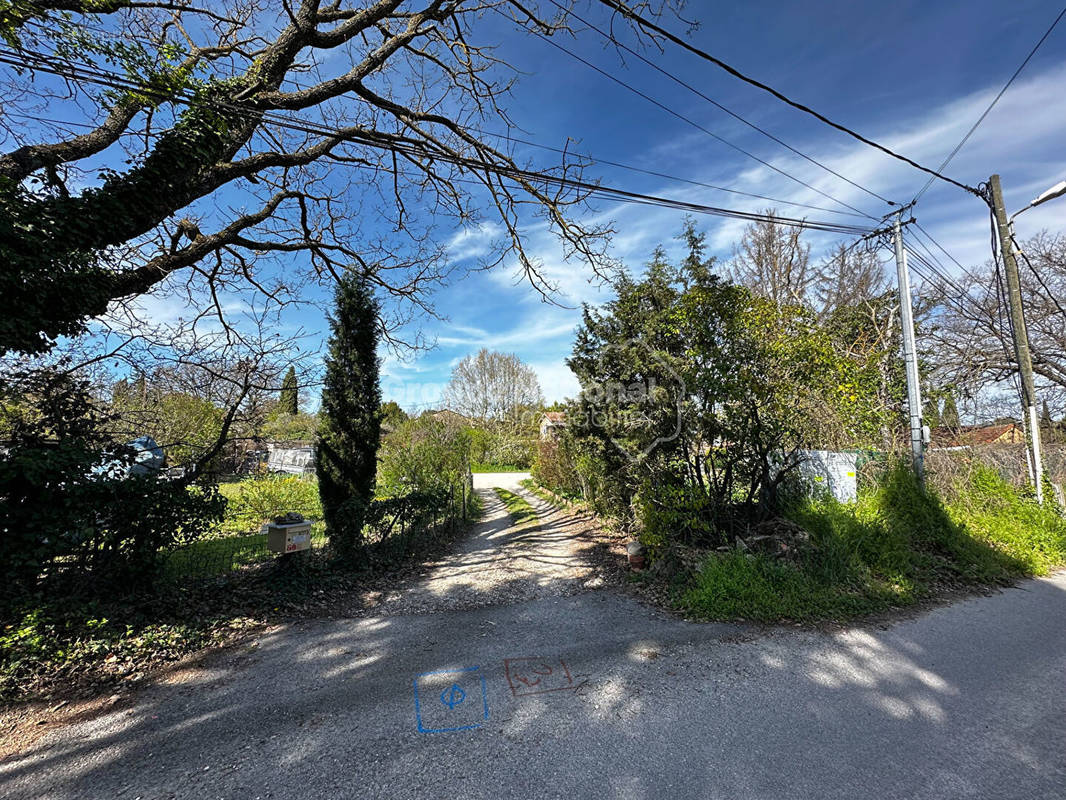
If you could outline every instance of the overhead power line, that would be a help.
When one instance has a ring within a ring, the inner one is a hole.
[[[936,275],[942,285],[946,285],[961,296],[969,297],[968,291],[951,277],[947,274],[943,266],[929,250],[920,239],[911,234],[910,239],[913,244],[908,247],[908,251],[914,254],[916,258],[920,258],[925,267]],[[914,244],[924,250],[924,255],[915,250]],[[905,242],[907,237],[905,233]]]
[[[1058,24],[1066,14],[1065,6],[1031,50],[1003,87],[958,144],[951,152],[937,170],[938,173],[942,172],[964,146],[1024,69]],[[935,176],[930,178],[914,198],[915,202],[927,191],[935,179]]]
[[[652,104],[674,117],[682,121],[730,148],[763,165],[775,172],[840,205],[873,220],[877,218],[831,195],[734,143],[728,140],[687,116],[679,112],[593,63],[546,35],[539,35],[541,40],[586,66],[599,74]],[[506,14],[497,8],[492,7],[500,14],[506,18]]]
[[[428,148],[382,135],[356,134],[311,121],[264,113],[222,101],[215,101],[215,105],[233,112],[256,116],[276,126],[316,136],[333,137],[343,141],[404,154],[414,158],[421,158],[449,163],[469,170],[490,172],[502,178],[539,182],[559,188],[574,189],[619,202],[666,207],[689,212],[752,221],[772,221],[806,229],[845,234],[863,234],[869,228],[830,221],[815,221],[706,205],[641,193],[551,174],[491,163],[441,150]],[[17,53],[0,48],[0,63],[23,67],[29,67],[65,78],[127,91],[133,90],[185,105],[191,105],[191,98],[185,95],[164,95],[156,88],[114,73],[98,70],[51,63],[47,57],[26,52]],[[24,55],[37,55],[32,62],[25,61]]]
[[[1022,258],[1041,286],[1047,296],[1057,308],[1059,312],[1066,316],[1066,312],[1053,291],[1048,287],[1041,274],[1032,263],[1023,249],[1019,246],[1015,237],[1011,234],[1011,241],[1015,250]]]
[[[846,211],[777,198],[761,194],[744,191],[648,169],[599,157],[589,153],[583,153],[543,144],[508,134],[477,130],[473,132],[481,136],[493,137],[559,154],[568,155],[595,163],[611,166],[621,169],[677,182],[767,201],[776,204],[789,205],[802,208],[849,216],[869,217],[861,212]]]
[[[634,172],[645,174],[669,180],[768,201],[775,204],[786,205],[833,213],[871,218],[871,216],[854,208],[849,212],[748,192],[641,168],[585,154],[567,151],[562,149],[506,134],[470,129],[474,133],[484,136],[494,136],[505,140],[548,151],[567,154]],[[853,186],[890,205],[895,203],[850,179],[778,138],[664,69],[624,44],[615,40],[605,31],[571,11],[571,15],[653,68],[731,116],[794,153]],[[83,22],[72,23],[98,34],[124,41],[132,37]],[[159,43],[139,36],[132,39],[155,47]],[[554,0],[548,0],[561,9],[566,8]],[[301,83],[292,81],[299,89],[307,88]]]
[[[612,34],[555,0],[548,1],[600,35],[604,39],[630,54],[642,62],[735,119],[809,162],[817,166],[854,187],[891,206],[899,205],[862,185],[850,179],[818,160],[801,151],[717,101],[699,89],[649,59],[637,50],[632,48],[615,38]]]
[[[707,52],[690,44],[656,23],[647,19],[617,0],[598,0],[647,30],[655,33],[693,54],[717,66],[735,77],[772,95],[784,103],[812,116],[824,123],[890,156],[934,177],[942,180],[977,196],[982,197],[981,193],[976,189],[946,176],[911,159],[834,121],[810,107],[792,99],[770,86],[746,75],[730,65]]]
[[[969,270],[965,267],[930,234],[918,223],[916,223],[916,227],[929,241],[966,274],[971,274]]]
[[[668,174],[598,157],[587,153],[576,152],[540,143],[508,134],[481,130],[470,128],[471,132],[481,136],[489,136],[543,150],[584,159],[590,162],[599,163],[634,172],[709,189],[762,200],[778,205],[785,205],[843,215],[870,217],[859,210],[847,211],[773,197]],[[158,42],[139,37],[131,37],[80,21],[76,25],[98,34],[121,40],[131,39],[157,47]],[[44,122],[60,122],[37,117],[9,112],[9,115]],[[783,142],[782,145],[833,173],[833,171],[819,162],[806,156]],[[719,107],[756,129],[761,130],[724,107]],[[63,124],[88,128],[94,126],[71,122]],[[292,81],[299,89],[307,88],[301,83]],[[682,84],[699,94],[698,90],[683,83]],[[772,134],[766,133],[771,138],[778,141]],[[871,192],[878,199],[885,199]],[[716,105],[715,101],[705,98]],[[858,184],[852,184],[863,190]]]

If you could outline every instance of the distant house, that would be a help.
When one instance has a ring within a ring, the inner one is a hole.
[[[565,412],[552,411],[543,413],[540,423],[540,438],[544,440],[557,438],[566,426],[566,416]]]
[[[472,424],[471,419],[457,412],[448,409],[432,410],[424,411],[422,416],[427,417],[450,426],[459,427],[466,427]]]
[[[932,440],[933,446],[943,448],[968,447],[1025,443],[1025,436],[1022,427],[1018,423],[1011,422],[1003,424],[976,426],[963,426],[958,429],[939,428],[933,431]]]

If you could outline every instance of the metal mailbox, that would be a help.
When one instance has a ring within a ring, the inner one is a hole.
[[[266,525],[268,549],[273,552],[287,554],[311,549],[311,521],[280,524],[270,523]]]

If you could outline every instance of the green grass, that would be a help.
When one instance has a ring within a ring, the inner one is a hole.
[[[200,579],[223,575],[239,567],[272,561],[277,558],[277,554],[267,549],[267,537],[264,533],[201,539],[167,554],[161,575],[164,580]],[[311,534],[311,548],[324,547],[327,540],[324,523],[319,522],[312,525]]]
[[[530,504],[522,497],[507,490],[498,487],[493,489],[505,505],[515,525],[522,525],[528,522],[532,522],[536,520],[537,516],[536,512]]]
[[[523,467],[512,464],[498,464],[476,463],[471,466],[471,472],[476,474],[493,473],[524,472],[528,472],[530,467]]]
[[[549,488],[539,483],[533,478],[528,478],[520,481],[520,485],[544,500],[556,506],[560,506],[584,503],[584,499],[580,493],[575,493],[560,491],[556,489]]]
[[[543,500],[555,506],[560,506],[560,498],[548,490],[538,484],[530,477],[519,482],[522,487],[534,494]]]
[[[225,518],[217,530],[164,556],[156,592],[123,594],[124,586],[102,592],[41,593],[5,610],[0,622],[0,701],[60,696],[76,688],[95,689],[133,680],[157,667],[200,648],[222,644],[263,621],[292,614],[306,615],[310,606],[332,614],[333,598],[349,596],[403,563],[442,552],[464,527],[445,525],[436,530],[411,529],[368,547],[366,564],[342,565],[318,552],[295,568],[270,569],[279,556],[267,550],[266,536],[258,532],[263,519],[292,510],[320,520],[316,483],[303,478],[268,476],[226,483],[219,487],[228,500]],[[326,544],[325,524],[317,521],[312,526],[312,546],[317,552]],[[482,514],[482,499],[474,492],[469,497],[468,520],[476,521]],[[263,563],[264,569],[238,568]],[[221,577],[233,572],[226,580],[203,580]]]
[[[1060,512],[1025,498],[990,469],[978,466],[942,499],[932,491],[922,492],[906,469],[891,470],[875,488],[864,492],[856,503],[845,505],[829,499],[809,500],[788,511],[789,518],[810,532],[812,548],[797,564],[736,551],[710,555],[674,596],[676,605],[690,615],[708,619],[748,619],[762,621],[845,619],[909,605],[954,589],[987,585],[1002,585],[1024,576],[1043,574],[1066,563],[1066,522]]]

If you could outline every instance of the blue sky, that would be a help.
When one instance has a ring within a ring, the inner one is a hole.
[[[699,22],[689,41],[824,114],[929,166],[937,166],[954,147],[1061,10],[1063,0],[948,0],[884,3],[867,0],[805,0],[801,3],[752,0],[740,3],[690,2],[684,16]],[[833,202],[729,148],[489,12],[482,38],[499,43],[497,54],[523,73],[507,107],[520,136],[545,145],[571,148],[598,158],[799,203],[832,206]],[[490,272],[473,272],[437,291],[433,304],[444,319],[418,318],[406,329],[407,337],[421,331],[436,347],[409,356],[383,351],[382,393],[412,411],[437,406],[454,363],[483,346],[517,354],[537,371],[548,402],[576,394],[578,384],[565,365],[583,302],[600,303],[609,295],[593,281],[589,265],[564,259],[559,243],[534,223],[525,232],[528,248],[560,291],[549,305],[507,263]],[[1066,25],[1063,21],[946,172],[974,186],[1000,172],[1012,211],[1066,176]],[[880,195],[903,203],[913,198],[927,176],[833,130],[676,47],[645,51],[657,64],[792,145]],[[877,218],[890,211],[885,204],[794,155],[629,56],[624,61],[593,31],[559,42],[695,122],[813,186]],[[964,264],[979,264],[990,256],[987,211],[982,202],[957,188],[936,181],[915,210],[920,223]],[[674,250],[684,215],[671,210],[602,202],[585,212],[586,218],[613,222],[612,256],[638,271],[658,244]],[[761,212],[771,203],[594,164],[585,176],[625,189],[711,205]],[[473,266],[497,234],[489,218],[481,227],[438,231],[458,267]],[[743,232],[744,223],[701,216],[712,254],[725,263]],[[1066,198],[1025,214],[1017,226],[1023,238],[1042,229],[1066,230]],[[328,333],[324,314],[310,308],[288,314],[287,325],[307,329],[312,347]],[[545,169],[558,163],[550,152],[519,148],[517,159]],[[160,316],[181,314],[172,297],[147,298],[143,307]],[[853,223],[863,218],[779,206],[781,213]],[[228,188],[206,203],[240,206],[239,188]],[[841,239],[827,234],[810,236],[815,256]],[[578,9],[598,24],[606,24],[606,11],[593,2]],[[665,25],[682,34],[686,25],[666,17]],[[628,44],[634,41],[622,25],[615,26]]]
[[[832,118],[935,168],[950,152],[1061,9],[1060,2],[854,2],[809,0],[803,3],[757,2],[722,4],[691,3],[686,15],[701,22],[691,42]],[[534,38],[501,33],[501,49],[525,74],[510,106],[513,118],[533,140],[555,146],[575,138],[575,149],[609,160],[797,202],[832,205],[823,198],[726,147]],[[566,263],[554,241],[533,231],[530,239],[548,274],[560,285],[559,307],[547,304],[507,266],[490,273],[474,273],[439,292],[435,302],[448,321],[420,321],[436,348],[404,360],[386,354],[383,375],[384,395],[414,410],[435,405],[454,362],[482,346],[513,352],[535,368],[548,401],[574,394],[578,385],[565,366],[582,302],[600,302],[608,295],[589,282],[590,272],[582,263]],[[1009,209],[1020,208],[1045,188],[1066,177],[1066,27],[1058,28],[946,172],[973,186],[1000,172]],[[653,60],[713,98],[848,177],[895,201],[909,201],[926,181],[924,175],[834,131],[690,55],[669,46]],[[725,138],[844,201],[880,218],[889,207],[781,148],[633,59],[623,66],[591,31],[565,45]],[[989,256],[987,210],[978,199],[938,181],[923,197],[915,213],[925,228],[964,264],[983,262]],[[616,223],[612,254],[638,270],[658,243],[671,248],[684,218],[681,212],[601,203],[595,212]],[[595,164],[588,173],[611,185],[703,203],[758,210],[769,204]],[[744,224],[708,217],[698,219],[716,255],[725,262]],[[1066,199],[1026,213],[1017,226],[1023,237],[1044,228],[1063,230]],[[492,233],[471,229],[457,239],[453,254],[469,257]],[[813,236],[815,253],[838,240],[832,236]],[[808,210],[807,216],[853,222],[857,219]],[[529,152],[543,163],[549,154]]]

